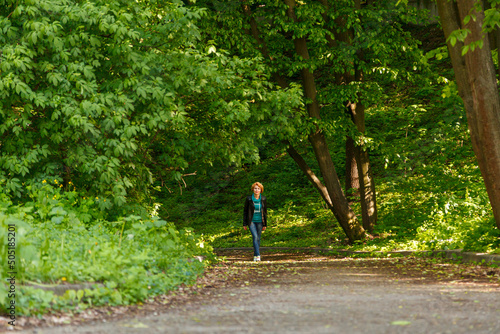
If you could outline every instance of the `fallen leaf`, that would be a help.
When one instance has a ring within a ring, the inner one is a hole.
[[[411,324],[411,322],[410,321],[402,320],[397,320],[399,321],[395,321],[391,322],[391,325],[402,326],[406,326]]]

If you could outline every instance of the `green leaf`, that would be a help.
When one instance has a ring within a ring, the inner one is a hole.
[[[411,322],[410,321],[402,320],[399,320],[391,322],[391,325],[400,326],[406,326],[411,324]]]

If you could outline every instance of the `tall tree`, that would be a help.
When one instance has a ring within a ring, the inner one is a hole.
[[[361,207],[363,226],[365,230],[372,232],[377,219],[377,212],[375,184],[370,164],[369,156],[361,136],[358,140],[357,145],[352,136],[347,135],[346,142],[346,190],[354,189],[354,198],[359,196]],[[347,26],[346,20],[342,17],[337,17],[335,21],[337,26],[344,27],[348,27],[343,29],[331,29],[332,34],[335,38],[335,40],[330,37],[329,42],[330,47],[335,47],[338,42],[355,48],[358,59],[364,62],[363,55],[363,49],[354,45],[355,41],[355,32],[353,27]],[[358,93],[357,100],[349,100],[345,102],[347,111],[358,132],[363,136],[365,133],[365,107]],[[364,72],[361,66],[355,65],[353,70],[336,74],[336,85],[347,85],[358,82],[362,82],[364,77]],[[352,6],[352,12],[361,11],[361,0],[355,0]],[[326,14],[330,6],[327,0],[321,0],[326,9],[323,18],[328,22],[330,18]]]
[[[464,102],[472,144],[485,184],[497,226],[500,228],[500,100],[498,90],[495,66],[492,57],[490,43],[487,37],[487,32],[500,22],[496,18],[500,12],[495,6],[485,13],[482,1],[466,0],[449,1],[445,0],[437,0],[438,10],[443,30],[445,34],[459,92]]]
[[[376,220],[376,205],[375,188],[368,157],[369,149],[365,131],[364,116],[365,108],[376,101],[380,93],[375,77],[387,74],[396,58],[412,48],[398,22],[400,15],[406,8],[394,6],[396,2],[374,2],[370,4],[347,0],[335,1],[326,0],[302,2],[292,0],[274,1],[218,1],[207,0],[195,2],[197,6],[209,8],[208,17],[200,24],[205,38],[241,57],[246,56],[262,56],[272,78],[283,88],[298,82],[303,89],[305,110],[296,110],[301,119],[294,127],[294,131],[284,134],[277,132],[278,137],[285,141],[287,151],[320,194],[337,219],[351,241],[364,238],[366,232],[372,230]],[[362,197],[362,209],[363,225],[359,222],[344,193],[333,159],[337,152],[330,151],[332,141],[344,141],[347,136],[351,137],[353,170],[359,172]],[[315,165],[308,166],[303,155],[305,142],[309,143],[315,158]]]
[[[332,201],[333,212],[351,242],[363,238],[365,231],[359,224],[356,216],[350,207],[344,194],[330,154],[324,133],[318,125],[314,123],[314,127],[307,137],[311,144],[323,178],[325,186]],[[314,76],[314,71],[307,66],[303,66],[301,70],[302,83],[304,91],[305,98],[309,100],[306,105],[309,117],[314,120],[321,121],[320,111],[321,109],[317,96],[316,80]],[[294,36],[293,41],[296,55],[305,62],[310,61],[308,42],[306,33],[301,36]],[[296,4],[295,0],[284,0],[287,7],[286,12],[288,17],[293,24],[299,24],[301,23],[296,14]]]

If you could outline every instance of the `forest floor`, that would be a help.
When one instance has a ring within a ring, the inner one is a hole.
[[[55,314],[46,316],[42,319],[18,319],[24,333],[187,333],[500,333],[500,269],[468,264],[460,264],[438,259],[415,257],[385,258],[344,258],[308,253],[263,253],[261,262],[252,262],[252,251],[226,250],[218,252],[225,260],[212,267],[192,287],[184,287],[167,296],[160,296],[141,305],[125,307],[107,307],[90,309],[75,315]]]

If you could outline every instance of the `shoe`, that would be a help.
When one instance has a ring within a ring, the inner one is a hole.
[[[254,261],[261,261],[260,256],[254,256]]]

